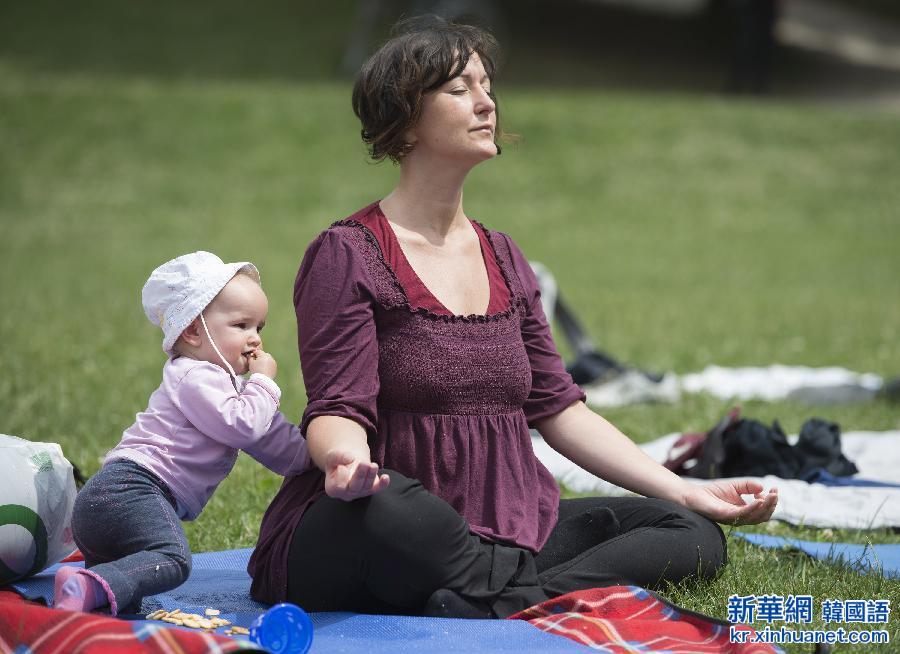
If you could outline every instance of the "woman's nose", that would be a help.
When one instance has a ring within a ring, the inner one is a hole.
[[[496,104],[488,91],[482,88],[478,92],[477,90],[478,96],[475,109],[477,113],[488,113],[494,111]]]

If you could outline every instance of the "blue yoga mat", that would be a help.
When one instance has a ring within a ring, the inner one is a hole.
[[[813,557],[845,565],[863,574],[880,574],[889,579],[900,578],[900,544],[862,545],[856,544],[808,541],[751,533],[735,532],[736,535],[756,545],[771,548],[789,547],[800,550]]]
[[[810,471],[801,478],[809,483],[818,483],[827,486],[842,486],[875,487],[900,488],[900,484],[867,479],[854,476],[834,476],[825,469],[820,467]]]
[[[586,651],[586,647],[565,638],[543,632],[522,620],[472,620],[393,616],[379,616],[348,613],[311,613],[315,637],[309,654],[394,654],[399,651],[411,653],[472,652],[498,653],[527,652],[561,654]],[[140,621],[144,614],[161,608],[169,610],[179,608],[186,612],[202,614],[206,608],[220,609],[221,617],[246,628],[268,607],[252,600],[249,595],[250,579],[246,569],[251,549],[225,551],[194,554],[191,577],[185,584],[166,593],[143,599],[141,616],[120,616],[125,619]],[[51,600],[56,565],[33,577],[12,585],[15,590],[30,599]],[[153,622],[157,627],[165,623]]]

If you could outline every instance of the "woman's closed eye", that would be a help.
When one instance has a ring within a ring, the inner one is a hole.
[[[448,93],[455,95],[461,95],[469,92],[469,87],[457,87],[449,90]],[[493,98],[492,93],[490,86],[482,86],[482,89],[485,93]]]

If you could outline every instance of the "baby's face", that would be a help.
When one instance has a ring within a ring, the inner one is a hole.
[[[203,312],[210,333],[222,354],[238,375],[244,375],[248,370],[249,358],[262,344],[260,333],[265,325],[268,309],[267,297],[258,283],[246,275],[235,275]],[[201,329],[202,341],[197,358],[217,365],[227,370],[206,336]]]

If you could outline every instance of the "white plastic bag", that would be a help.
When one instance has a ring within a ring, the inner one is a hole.
[[[0,433],[0,586],[37,573],[63,559],[75,549],[71,526],[72,514],[76,491],[72,465],[65,459],[59,444],[33,442]]]

